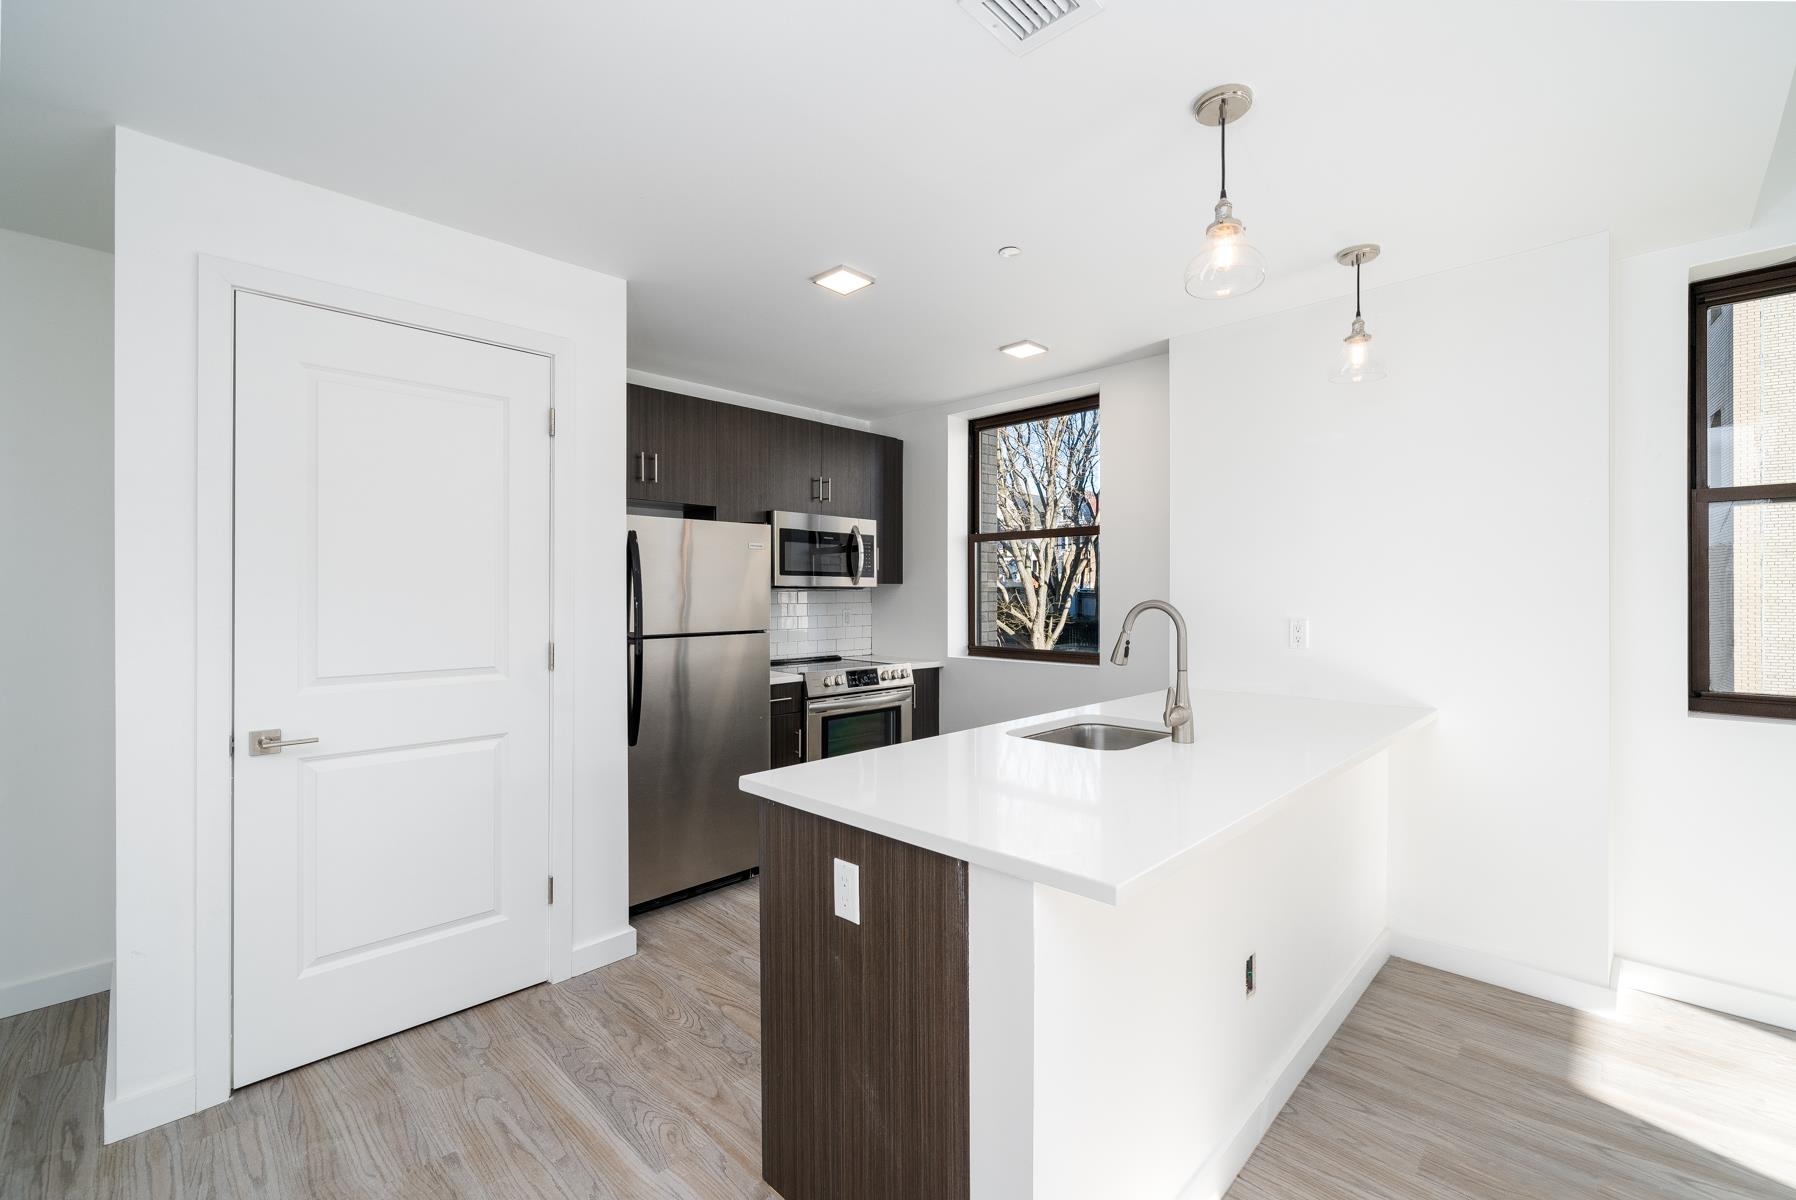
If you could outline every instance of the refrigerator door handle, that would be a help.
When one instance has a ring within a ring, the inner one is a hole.
[[[628,746],[633,747],[637,745],[639,739],[642,709],[643,675],[643,642],[641,638],[632,639],[632,656],[630,666],[630,687],[628,717]]]
[[[629,616],[628,638],[631,649],[628,692],[628,745],[633,747],[638,743],[642,704],[643,645],[642,640],[643,616],[643,585],[640,549],[636,530],[629,530],[627,538],[627,585]]]

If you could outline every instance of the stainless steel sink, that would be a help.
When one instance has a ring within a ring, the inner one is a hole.
[[[1105,751],[1125,750],[1168,738],[1171,731],[1153,730],[1096,722],[1083,722],[1065,725],[1025,735],[1030,740],[1038,740],[1087,749]]]

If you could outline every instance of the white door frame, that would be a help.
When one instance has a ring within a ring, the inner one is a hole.
[[[196,462],[197,498],[195,771],[196,775],[195,988],[196,1110],[224,1101],[231,1095],[232,1009],[232,761],[228,741],[234,728],[232,701],[233,682],[235,294],[247,291],[543,355],[553,360],[553,398],[559,429],[551,453],[551,631],[563,669],[551,675],[549,838],[549,870],[563,885],[551,910],[547,978],[557,982],[572,974],[572,904],[559,899],[574,893],[573,829],[575,577],[575,454],[560,452],[559,444],[579,428],[574,388],[574,347],[568,339],[202,254],[198,258]]]

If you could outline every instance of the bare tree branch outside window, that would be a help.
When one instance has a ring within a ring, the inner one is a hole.
[[[1098,532],[1100,507],[1099,422],[1095,397],[1085,401],[973,422],[970,432],[975,495],[971,536],[972,634],[969,648],[974,653],[1095,660],[1097,652]]]

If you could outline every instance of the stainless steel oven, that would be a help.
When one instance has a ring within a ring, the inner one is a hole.
[[[811,700],[806,703],[805,757],[808,761],[912,741],[914,693],[910,686],[885,690]]]
[[[781,662],[774,665],[799,671],[803,675],[805,695],[804,759],[810,761],[911,741],[913,734],[914,694],[912,669],[908,663],[831,656]]]
[[[810,513],[772,512],[773,544],[773,586],[794,588],[869,587],[876,586],[878,557],[877,521]]]

